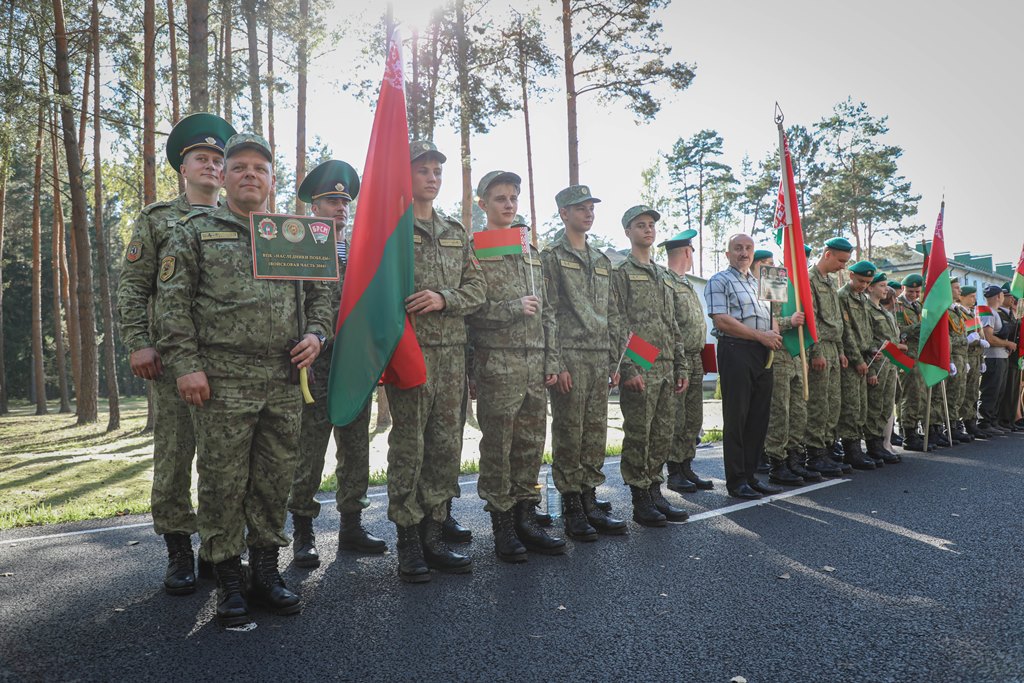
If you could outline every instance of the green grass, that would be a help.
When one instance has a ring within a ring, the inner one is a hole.
[[[723,441],[723,433],[721,429],[713,428],[705,430],[701,443],[703,444],[719,442]]]

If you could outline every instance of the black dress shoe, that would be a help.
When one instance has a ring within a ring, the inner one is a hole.
[[[757,492],[766,495],[774,495],[782,492],[783,488],[769,483],[758,481],[750,482],[750,487]]]
[[[744,483],[738,486],[737,488],[728,490],[729,496],[736,498],[755,500],[764,497],[749,485]]]

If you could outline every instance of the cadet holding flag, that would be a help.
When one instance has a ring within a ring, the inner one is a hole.
[[[155,320],[150,313],[158,288],[158,273],[161,253],[179,219],[195,210],[212,210],[217,204],[222,184],[224,142],[236,132],[226,121],[212,114],[198,113],[184,118],[177,123],[168,137],[166,152],[168,162],[185,180],[185,192],[172,201],[155,203],[143,208],[137,220],[125,254],[118,291],[118,308],[122,340],[130,354],[129,363],[134,375],[152,381],[154,460],[151,506],[155,533],[164,535],[169,554],[164,583],[165,592],[174,595],[188,594],[196,590],[195,558],[190,537],[197,529],[191,498],[192,461],[197,446],[189,406],[180,399],[173,375],[167,371],[155,346]],[[200,560],[200,575],[212,578],[212,567]]]
[[[843,353],[849,362],[840,370],[840,382],[842,395],[839,420],[837,428],[843,447],[845,463],[856,469],[869,470],[882,466],[884,460],[865,453],[861,446],[868,415],[868,389],[867,380],[869,364],[877,347],[873,343],[869,304],[864,293],[874,278],[877,269],[872,262],[862,260],[848,266],[849,280],[838,292],[843,321]]]
[[[900,457],[885,448],[884,442],[890,419],[893,415],[898,368],[880,357],[883,346],[894,345],[899,351],[907,351],[906,345],[899,343],[899,331],[893,315],[881,303],[888,296],[892,296],[884,273],[876,273],[867,289],[868,311],[871,327],[872,349],[875,353],[869,365],[867,379],[867,415],[864,431],[867,453],[875,460],[881,459],[885,464],[895,464],[901,461]]]

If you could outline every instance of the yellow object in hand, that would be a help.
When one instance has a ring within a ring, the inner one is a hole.
[[[299,371],[299,383],[305,404],[311,404],[315,402],[309,390],[308,379],[308,373],[307,368],[301,368]]]

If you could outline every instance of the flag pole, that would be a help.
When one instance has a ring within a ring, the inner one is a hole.
[[[942,380],[941,387],[947,432],[947,438],[950,442],[950,446],[954,445],[954,442],[952,434],[947,396],[946,385],[946,380]]]
[[[619,373],[624,356],[634,332],[630,332],[627,338],[626,344],[620,357],[617,363],[613,376]]]
[[[780,157],[782,167],[780,176],[783,187],[784,206],[786,217],[785,230],[788,234],[790,252],[794,263],[796,259],[795,238],[793,234],[789,190],[787,179],[785,152],[785,142],[783,124],[784,117],[776,102],[777,113],[775,119],[778,128]],[[809,387],[808,366],[805,346],[804,333],[805,324],[797,328],[801,362],[803,393],[804,401],[809,401]],[[800,299],[799,286],[793,286],[796,313],[803,310]]]
[[[924,444],[923,453],[928,453],[928,446],[930,423],[931,404],[932,392],[932,387],[928,387],[926,407],[926,411],[924,429]]]

